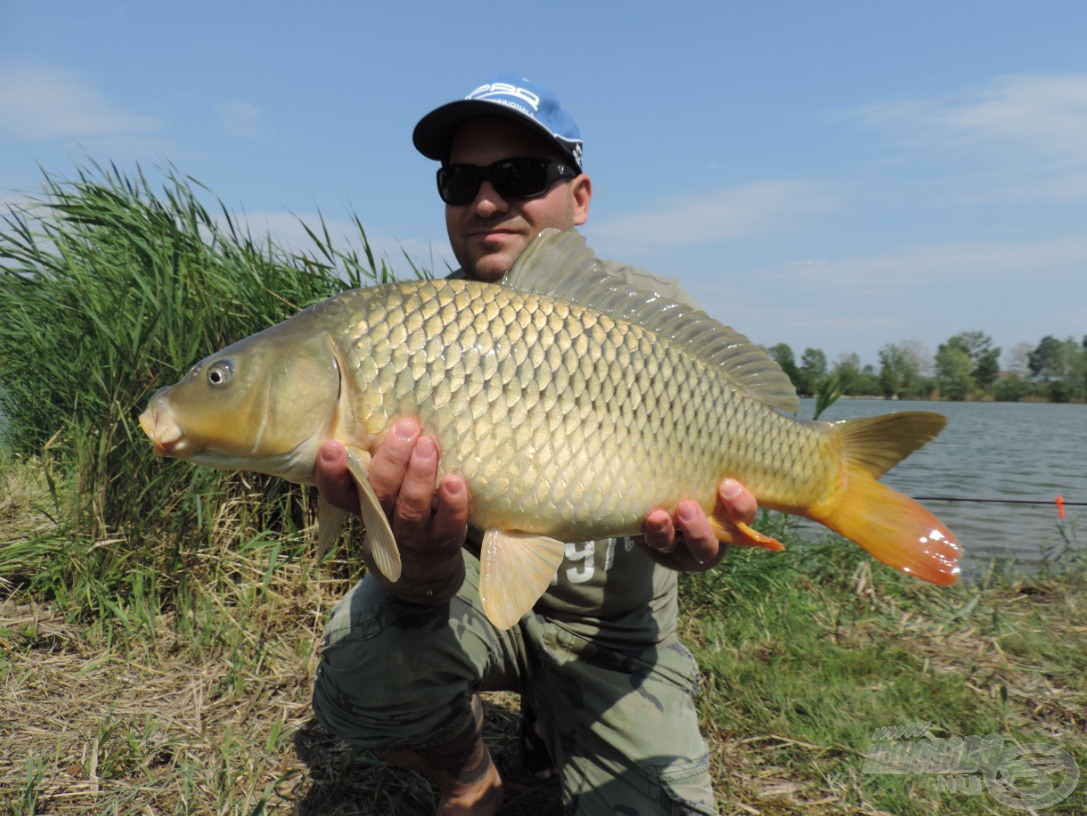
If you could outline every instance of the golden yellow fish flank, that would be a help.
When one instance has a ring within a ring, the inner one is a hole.
[[[961,550],[952,533],[920,504],[876,481],[884,472],[937,435],[947,420],[937,413],[909,412],[835,423],[803,421],[783,414],[799,405],[788,378],[763,350],[702,312],[629,287],[603,272],[577,232],[546,231],[523,254],[502,285],[459,280],[403,282],[344,292],[200,361],[181,382],[157,392],[139,420],[158,453],[216,467],[260,471],[311,484],[315,457],[323,440],[338,439],[347,447],[374,563],[389,580],[399,579],[400,562],[394,537],[366,477],[370,456],[395,418],[413,415],[441,447],[441,473],[460,472],[471,490],[470,522],[484,530],[480,591],[486,613],[500,627],[514,624],[541,597],[563,558],[565,542],[639,533],[648,512],[692,498],[712,512],[718,482],[728,475],[747,485],[762,506],[813,518],[857,543],[889,565],[931,582],[949,584],[958,579]],[[719,539],[780,549],[779,543],[747,527],[713,521]],[[322,504],[321,547],[337,534],[343,515]]]

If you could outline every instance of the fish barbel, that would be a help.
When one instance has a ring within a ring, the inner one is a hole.
[[[644,518],[657,507],[673,512],[680,500],[695,499],[710,515],[721,479],[736,478],[766,507],[814,519],[862,546],[882,562],[933,583],[950,584],[958,580],[961,549],[948,529],[920,504],[876,481],[885,471],[936,436],[947,420],[934,412],[905,412],[841,422],[815,422],[786,416],[799,405],[790,381],[764,350],[700,311],[630,287],[602,270],[576,230],[542,232],[499,285],[463,280],[424,280],[375,286],[340,293],[204,359],[179,382],[156,393],[139,419],[157,453],[219,468],[257,471],[312,485],[318,447],[329,438],[343,442],[359,495],[371,558],[388,580],[400,579],[400,558],[391,528],[367,479],[369,460],[393,420],[410,415],[439,443],[441,475],[462,473],[470,491],[470,522],[485,531],[481,556],[480,596],[488,617],[503,629],[512,625],[542,596],[565,554],[563,542],[640,534]],[[747,526],[710,518],[719,540],[778,549],[781,545]],[[337,534],[344,515],[322,502],[319,521],[322,551]]]

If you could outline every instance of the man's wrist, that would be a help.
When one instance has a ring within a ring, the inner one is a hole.
[[[416,605],[429,606],[445,603],[458,593],[465,576],[464,562],[461,556],[451,560],[449,572],[435,579],[423,580],[412,580],[404,576],[396,584],[385,582],[387,590],[399,600]]]

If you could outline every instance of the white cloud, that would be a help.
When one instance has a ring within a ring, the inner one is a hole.
[[[715,273],[686,277],[683,282],[707,311],[761,343],[787,342],[796,350],[809,346],[824,348],[832,359],[843,351],[857,351],[866,362],[874,362],[876,351],[887,343],[915,337],[933,348],[956,332],[979,329],[992,336],[996,345],[1008,349],[1025,339],[1035,344],[1043,335],[1082,337],[1087,321],[1087,236],[1070,235],[1051,239],[1013,241],[928,243],[894,249],[882,253],[798,261],[757,269],[746,269],[727,277]]]
[[[79,74],[56,69],[29,67],[0,68],[0,128],[25,141],[66,139],[141,134],[159,130],[164,126],[160,119],[119,109]]]
[[[826,187],[798,180],[764,180],[708,193],[676,196],[664,200],[655,208],[620,214],[593,223],[590,229],[593,246],[606,253],[609,246],[622,247],[628,254],[636,248],[704,244],[791,229],[799,219],[830,212],[838,206],[837,196]]]
[[[1066,200],[1087,197],[1087,74],[1011,75],[997,77],[988,84],[936,98],[892,101],[869,106],[858,112],[868,124],[892,130],[900,144],[950,153],[963,163],[986,167],[984,176],[957,180],[972,189],[961,191],[959,198],[976,203],[984,198]]]
[[[848,288],[856,292],[883,292],[892,289],[966,281],[980,281],[986,283],[1035,285],[1064,279],[1079,280],[1087,266],[1087,236],[1066,236],[1057,238],[1015,242],[959,242],[919,245],[879,255],[831,260],[797,261],[763,271],[796,285],[818,288]]]
[[[216,111],[229,135],[240,137],[250,137],[258,134],[260,130],[259,123],[262,117],[262,112],[259,107],[249,102],[234,100],[230,100],[217,106]]]
[[[325,219],[323,226],[319,215],[306,214],[301,216],[284,212],[256,212],[233,217],[236,223],[246,225],[255,240],[269,235],[274,244],[283,249],[315,256],[315,247],[307,231],[306,226],[323,240],[326,228],[332,244],[336,250],[347,252],[355,251],[364,259],[362,240],[355,225],[349,221]],[[378,231],[366,229],[366,238],[379,267],[382,262],[401,280],[415,277],[412,264],[421,270],[427,270],[440,277],[446,273],[446,263],[457,266],[447,243],[433,244],[418,238],[399,239]]]

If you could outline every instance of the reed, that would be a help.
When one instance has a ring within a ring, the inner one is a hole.
[[[339,249],[323,222],[309,232],[312,243],[307,252],[289,252],[250,232],[219,204],[213,213],[200,202],[201,185],[169,168],[162,175],[159,190],[142,170],[128,177],[112,166],[91,165],[69,181],[46,175],[40,197],[7,212],[0,226],[0,375],[0,413],[7,416],[3,443],[16,455],[41,457],[54,499],[55,526],[34,537],[24,554],[31,557],[36,545],[45,558],[24,558],[22,566],[39,586],[51,586],[75,607],[101,615],[109,598],[138,579],[156,593],[169,597],[180,575],[190,574],[196,552],[270,531],[289,538],[312,521],[304,491],[276,479],[230,475],[153,457],[136,417],[157,388],[175,381],[199,358],[341,290],[392,278],[389,269],[375,257],[357,220],[359,251]],[[19,568],[0,561],[0,574]]]

